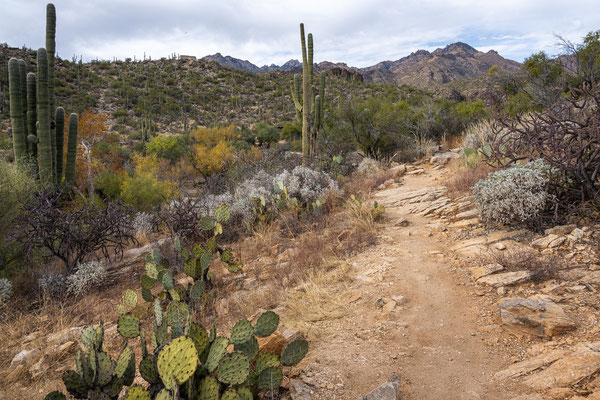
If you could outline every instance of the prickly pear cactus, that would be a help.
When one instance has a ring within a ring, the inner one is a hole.
[[[46,400],[67,400],[65,395],[62,393],[58,391],[55,391],[50,393],[43,399]]]
[[[253,333],[253,329],[252,325],[249,321],[245,320],[239,320],[234,326],[230,338],[230,342],[234,344],[240,345],[245,343],[249,341]]]
[[[277,367],[267,367],[259,374],[257,386],[259,390],[272,390],[279,387],[282,382],[283,376],[281,368]]]
[[[256,362],[256,370],[259,374],[265,369],[271,367],[279,367],[281,364],[279,359],[276,354],[270,353],[262,353],[257,357]]]
[[[151,394],[147,390],[140,386],[132,386],[127,392],[123,400],[151,400]]]
[[[132,308],[136,306],[138,302],[138,297],[136,292],[130,289],[128,289],[124,292],[123,296],[123,300],[122,298],[123,304],[124,304],[129,307]]]
[[[215,378],[210,376],[206,376],[201,382],[199,389],[199,393],[198,400],[219,400],[219,384]]]
[[[211,345],[208,357],[204,366],[207,370],[207,371],[212,373],[217,367],[220,360],[225,355],[226,349],[229,344],[229,339],[222,337],[217,337]]]
[[[249,374],[249,361],[247,357],[241,353],[233,352],[235,353],[228,354],[221,358],[218,365],[218,380],[224,384],[237,385],[245,382]]]
[[[261,315],[257,320],[254,327],[254,334],[259,337],[263,338],[269,336],[275,332],[279,324],[279,316],[275,313],[271,311],[267,311]]]
[[[298,364],[304,357],[308,351],[308,342],[303,339],[296,339],[287,345],[283,351],[281,357],[281,363],[286,366],[292,366]]]
[[[120,335],[126,338],[134,338],[140,335],[140,321],[138,317],[130,313],[125,313],[119,317],[117,330]]]
[[[157,362],[157,367],[159,375],[165,387],[170,390],[176,389],[178,385],[188,380],[194,373],[198,364],[198,355],[193,341],[187,337],[183,336],[174,340],[166,346],[159,352]]]

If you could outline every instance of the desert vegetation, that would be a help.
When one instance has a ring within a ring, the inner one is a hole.
[[[34,329],[47,337],[81,324],[76,336],[81,348],[68,350],[68,360],[46,354],[47,360],[69,366],[47,372],[45,399],[223,399],[284,398],[290,390],[290,377],[301,375],[313,323],[346,317],[350,266],[345,260],[379,243],[389,204],[373,199],[373,192],[398,189],[403,174],[419,176],[424,158],[449,167],[452,175],[444,182],[447,198],[436,187],[432,193],[408,192],[406,203],[440,201],[443,218],[454,218],[471,201],[485,227],[517,227],[539,232],[557,223],[578,221],[598,215],[600,161],[598,31],[588,34],[581,45],[567,44],[565,57],[555,60],[542,53],[532,54],[517,73],[493,67],[472,85],[481,85],[478,96],[463,96],[455,83],[450,94],[403,85],[366,83],[323,69],[315,71],[313,36],[300,24],[301,73],[269,72],[256,74],[223,67],[213,62],[177,58],[83,62],[55,57],[56,9],[48,3],[45,47],[35,51],[2,46],[0,56],[0,141],[0,308],[4,326],[17,341]],[[566,266],[549,255],[517,250],[483,256],[479,269],[493,263],[510,272],[520,272],[527,264],[527,278],[539,284],[556,278]],[[27,376],[29,391],[42,376],[19,369],[14,381]],[[9,351],[1,349],[0,369],[9,369]],[[377,300],[377,306],[391,310],[403,300],[395,301]],[[285,338],[280,323],[300,329]],[[409,225],[404,219],[385,230]],[[421,209],[425,216],[438,210]],[[361,275],[363,283],[374,279]]]

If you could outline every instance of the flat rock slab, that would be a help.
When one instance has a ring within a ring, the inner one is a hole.
[[[514,364],[505,369],[498,372],[493,377],[498,380],[503,380],[511,378],[515,378],[526,375],[532,372],[547,366],[558,360],[567,354],[569,352],[564,349],[556,349],[525,360]]]
[[[477,282],[479,284],[495,287],[507,286],[516,285],[525,282],[529,280],[533,274],[531,271],[514,271],[512,272],[508,272],[486,276],[478,279]]]
[[[493,274],[496,272],[502,271],[504,268],[503,266],[497,263],[491,263],[493,264],[488,264],[482,267],[476,267],[470,268],[471,273],[474,279],[477,280],[480,278]]]
[[[557,387],[569,387],[594,374],[600,370],[600,343],[584,343],[577,346],[575,350],[570,354],[560,359],[552,364],[544,370],[529,377],[523,381],[528,386],[539,391]]]
[[[504,325],[514,330],[542,337],[550,337],[568,330],[575,329],[576,325],[574,321],[566,314],[563,308],[546,297],[541,295],[537,295],[527,299],[518,297],[506,299],[499,305],[500,309],[500,315]]]
[[[565,236],[561,236],[554,234],[550,234],[542,238],[536,240],[531,243],[532,247],[545,248],[554,248],[558,247],[563,244],[566,240]]]

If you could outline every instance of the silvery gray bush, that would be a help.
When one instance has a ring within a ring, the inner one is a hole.
[[[473,188],[476,206],[483,220],[489,222],[495,222],[504,224],[526,222],[538,217],[552,196],[547,191],[550,180],[557,172],[543,160],[539,159],[523,165],[515,165],[509,168],[489,174],[487,179],[479,181]]]
[[[370,158],[366,157],[362,159],[362,160],[357,168],[357,173],[360,174],[373,174],[377,172],[381,169],[381,165],[377,160]]]
[[[286,188],[288,196],[296,198],[300,202],[306,204],[310,204],[315,201],[324,197],[329,192],[336,193],[340,193],[337,183],[326,173],[317,171],[303,166],[297,166],[290,172],[286,170],[273,179],[274,185],[281,181]]]
[[[9,280],[4,278],[0,278],[0,303],[4,303],[5,302],[11,297],[12,293],[12,284]]]
[[[154,216],[151,214],[142,212],[138,212],[135,216],[133,223],[134,230],[138,236],[147,236],[152,230],[154,220]]]
[[[38,285],[42,293],[46,296],[56,299],[60,298],[64,294],[66,279],[64,275],[56,273],[50,273],[42,276],[38,281]]]
[[[66,278],[66,288],[67,294],[74,296],[79,296],[90,290],[94,286],[103,282],[107,275],[107,272],[104,265],[97,261],[90,261],[88,262],[79,264],[76,272]]]

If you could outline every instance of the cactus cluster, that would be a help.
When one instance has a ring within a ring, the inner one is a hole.
[[[303,339],[297,339],[289,343],[279,355],[260,349],[258,338],[267,338],[278,329],[280,318],[275,312],[267,311],[260,315],[254,324],[244,318],[234,325],[229,336],[219,335],[214,322],[209,331],[193,320],[189,304],[210,283],[208,270],[216,254],[232,268],[240,268],[233,258],[230,249],[220,249],[216,243],[217,236],[223,232],[222,224],[229,219],[229,208],[219,207],[212,217],[203,219],[203,230],[212,231],[212,235],[203,246],[197,246],[187,254],[176,239],[175,248],[186,262],[185,273],[196,281],[187,290],[175,282],[171,271],[162,265],[159,252],[155,249],[147,256],[146,271],[141,280],[141,294],[146,303],[141,302],[136,291],[129,289],[125,291],[117,308],[119,315],[117,331],[123,339],[122,351],[115,363],[103,350],[104,331],[101,323],[98,327],[87,327],[82,331],[81,340],[86,352],[77,352],[76,371],[67,371],[62,378],[70,395],[80,399],[173,400],[252,400],[265,391],[272,397],[283,381],[283,368],[298,364],[308,352],[308,343]],[[147,385],[132,385],[136,372],[134,352],[129,344],[139,338],[142,355],[137,370]],[[64,400],[65,396],[59,392],[51,392],[44,400]],[[152,326],[148,343],[144,326]]]
[[[103,351],[104,330],[101,322],[97,328],[89,326],[84,329],[81,334],[81,341],[87,351],[83,352],[79,350],[76,355],[76,370],[69,370],[64,373],[62,378],[68,392],[77,399],[117,399],[124,386],[131,386],[135,377],[135,356],[132,349],[126,344],[122,349],[116,361],[112,360],[108,354]],[[46,400],[66,398],[59,392],[53,392],[46,396]]]
[[[184,271],[187,276],[193,279],[193,283],[186,289],[181,285],[175,284],[172,273],[161,261],[159,252],[155,249],[146,257],[146,273],[141,277],[142,297],[146,302],[152,302],[156,298],[178,302],[187,302],[200,299],[211,284],[211,277],[210,268],[214,257],[218,256],[227,267],[230,272],[236,272],[240,270],[241,266],[234,257],[231,248],[223,248],[217,245],[217,238],[223,231],[223,224],[230,219],[229,207],[222,205],[215,210],[213,217],[208,216],[203,218],[199,224],[200,229],[212,233],[213,236],[204,243],[197,244],[190,250],[182,249],[179,239],[175,238],[175,249],[184,264]],[[157,293],[153,294],[152,289],[162,286],[162,290]]]
[[[311,33],[308,34],[308,46],[307,46],[303,23],[300,23],[300,29],[302,52],[302,78],[297,74],[294,75],[291,91],[296,113],[296,119],[302,122],[302,153],[304,162],[314,155],[316,150],[316,143],[319,130],[322,126],[324,94],[325,88],[325,72],[320,73],[318,89],[313,88],[313,71],[314,67],[313,58],[314,49],[313,42],[313,37]],[[317,92],[315,96],[313,92]]]
[[[57,185],[62,182],[63,166],[63,151],[65,116],[64,109],[60,107],[55,109],[55,98],[54,94],[55,84],[54,62],[55,44],[56,12],[53,4],[48,4],[46,19],[46,48],[39,48],[37,54],[37,76],[32,72],[26,73],[26,65],[24,61],[11,58],[8,63],[9,75],[10,113],[13,136],[14,157],[16,162],[35,165],[35,170],[44,185]],[[69,119],[69,152],[67,157],[66,182],[73,183],[74,177],[78,123],[77,115],[72,113]]]

